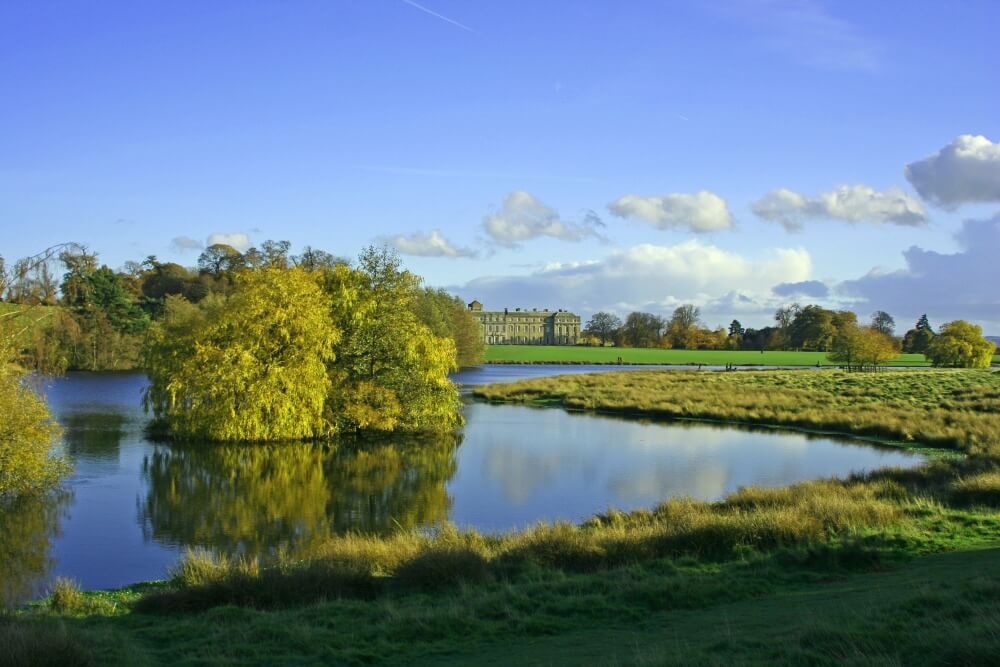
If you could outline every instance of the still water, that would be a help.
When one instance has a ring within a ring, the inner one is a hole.
[[[556,409],[465,403],[466,424],[461,434],[432,438],[394,437],[376,440],[253,446],[155,443],[146,438],[140,397],[147,380],[141,374],[73,374],[49,382],[44,390],[64,430],[64,447],[75,468],[63,491],[47,501],[31,501],[0,515],[0,599],[39,595],[54,576],[69,576],[90,590],[160,578],[187,548],[202,547],[265,557],[280,548],[295,552],[349,530],[384,533],[407,528],[431,527],[445,520],[486,531],[502,531],[550,520],[579,521],[612,507],[626,509],[649,506],[674,495],[714,500],[747,484],[777,485],[886,466],[913,466],[922,459],[909,452],[799,433],[690,424],[666,424],[569,413]],[[581,367],[491,366],[457,375],[456,380],[468,384],[588,369]]]

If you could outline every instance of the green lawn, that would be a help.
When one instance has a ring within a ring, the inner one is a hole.
[[[625,363],[641,364],[695,365],[699,364],[723,366],[727,364],[744,365],[799,366],[833,365],[824,352],[752,351],[708,350],[677,350],[632,348],[567,346],[495,345],[486,347],[486,361],[490,363],[560,363],[599,364],[616,363],[620,356]],[[922,354],[902,354],[889,365],[904,366],[930,366]],[[998,355],[993,363],[1000,363],[1000,355]]]

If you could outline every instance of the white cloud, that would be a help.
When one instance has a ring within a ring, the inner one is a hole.
[[[660,229],[685,228],[695,232],[707,232],[733,229],[733,219],[725,199],[709,191],[701,191],[693,194],[677,193],[655,196],[626,195],[607,205],[612,214],[624,218],[636,218],[649,223]]]
[[[209,246],[216,244],[223,244],[228,245],[241,252],[245,251],[250,247],[251,243],[247,234],[243,233],[213,233],[207,238],[206,245]]]
[[[588,237],[599,237],[598,228],[604,225],[596,215],[589,211],[581,222],[562,220],[557,212],[526,191],[513,191],[505,196],[501,209],[495,213],[484,218],[483,227],[489,237],[499,244],[508,247],[515,247],[520,242],[540,237],[550,237],[567,241],[579,241]]]
[[[193,250],[197,250],[203,248],[203,244],[199,241],[186,236],[178,236],[171,240],[171,248],[178,252],[185,252]]]
[[[786,189],[774,190],[752,204],[752,211],[763,219],[781,224],[789,231],[800,231],[806,221],[820,219],[832,219],[850,222],[863,222],[884,223],[907,226],[917,226],[927,223],[926,211],[920,201],[898,188],[892,188],[881,192],[865,185],[839,186],[834,190],[811,197]]]
[[[907,179],[924,199],[936,205],[952,209],[963,203],[1000,201],[1000,143],[994,143],[985,137],[976,135],[961,135],[934,155],[907,165],[904,172]]]
[[[728,322],[734,312],[768,312],[780,302],[770,289],[775,284],[808,280],[812,264],[808,252],[802,249],[773,249],[760,258],[749,258],[694,239],[680,244],[669,246],[644,244],[617,251],[599,261],[558,265],[524,276],[481,277],[457,289],[467,300],[478,299],[489,308],[519,307],[566,308],[586,317],[599,310],[610,310],[624,315],[633,310],[642,310],[667,314],[680,303],[693,303],[704,306],[706,316]]]
[[[841,283],[837,291],[845,296],[861,300],[872,309],[883,309],[893,314],[899,322],[908,324],[926,312],[936,326],[951,319],[966,319],[982,324],[989,333],[1000,333],[1000,292],[997,288],[1000,277],[997,260],[1000,255],[1000,213],[989,220],[966,220],[957,238],[964,250],[954,254],[944,254],[914,246],[903,253],[907,265],[905,269],[888,273],[875,269],[859,279]]]
[[[410,255],[430,257],[471,257],[476,255],[472,249],[456,246],[442,236],[439,230],[435,229],[428,233],[419,232],[409,235],[397,235],[384,238],[385,242],[392,246],[402,253]]]

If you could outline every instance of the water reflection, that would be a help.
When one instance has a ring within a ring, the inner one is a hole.
[[[255,445],[212,445],[202,443],[159,447],[143,461],[143,474],[149,489],[138,510],[145,538],[173,545],[207,547],[235,554],[268,557],[281,548],[296,554],[316,546],[335,534],[353,531],[383,533],[435,523],[445,519],[452,505],[445,486],[456,471],[455,452],[460,440],[452,434],[434,438],[396,438],[380,441],[346,441],[334,443],[290,443]]]
[[[829,475],[842,475],[888,465],[911,466],[921,459],[901,450],[832,440],[828,437],[772,429],[673,421],[667,423],[515,405],[493,405],[472,402],[466,405],[466,444],[459,456],[459,469],[449,489],[456,502],[450,517],[455,523],[487,530],[510,530],[542,520],[580,521],[609,508],[628,509],[653,506],[671,497],[690,497],[700,500],[715,500],[748,485],[778,486]]]
[[[54,563],[50,553],[51,544],[58,535],[58,523],[72,497],[71,493],[65,490],[58,490],[45,495],[22,498],[14,501],[0,504],[0,609],[13,607],[36,595],[42,582],[46,580]]]
[[[60,420],[64,430],[63,440],[66,451],[73,459],[87,459],[94,462],[117,462],[122,440],[126,432],[127,417],[116,412],[75,412],[64,415]]]
[[[162,577],[188,546],[266,557],[279,549],[301,552],[333,535],[349,531],[384,533],[450,521],[484,531],[507,530],[541,521],[581,521],[612,506],[625,510],[654,505],[667,498],[685,495],[714,500],[746,484],[779,485],[889,465],[908,466],[920,463],[920,456],[792,433],[644,422],[513,405],[467,404],[463,440],[396,438],[373,442],[345,440],[327,444],[282,444],[258,446],[174,445],[152,442],[147,436],[140,398],[147,381],[142,374],[73,374],[45,384],[49,402],[65,430],[65,446],[76,467],[67,484],[74,494],[61,505],[22,507],[0,519],[0,574],[3,590],[14,597],[56,575],[72,577],[87,589],[115,587]],[[476,371],[476,381],[507,380],[525,371],[553,373],[551,369],[523,366],[516,369],[489,367]]]

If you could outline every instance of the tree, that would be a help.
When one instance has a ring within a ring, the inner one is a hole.
[[[891,337],[873,327],[859,327],[855,325],[843,328],[833,339],[828,357],[831,361],[846,365],[849,370],[876,369],[893,359],[898,353],[895,342]]]
[[[481,364],[485,354],[485,346],[479,322],[474,318],[462,300],[442,290],[437,290],[427,287],[417,292],[412,307],[419,320],[436,336],[450,339],[455,343],[458,366],[462,368]]]
[[[895,322],[893,317],[884,311],[879,310],[872,314],[871,321],[871,327],[887,336],[893,336],[895,329]]]
[[[68,470],[66,462],[52,452],[60,431],[44,401],[21,379],[19,369],[13,364],[15,353],[14,336],[6,327],[6,321],[0,320],[0,428],[0,506],[15,499],[39,494],[51,488]]]
[[[797,311],[788,330],[789,344],[793,349],[802,350],[824,351],[828,349],[838,329],[834,324],[834,313],[817,305],[807,305]]]
[[[790,345],[791,335],[791,326],[800,310],[800,306],[796,303],[791,304],[778,308],[775,313],[774,318],[777,325],[777,334],[772,336],[772,346],[777,347],[786,347]]]
[[[696,349],[699,345],[699,328],[700,308],[690,304],[684,304],[675,309],[670,319],[666,324],[665,341],[668,347],[684,349]]]
[[[202,252],[198,259],[198,266],[200,271],[217,277],[221,277],[232,273],[243,267],[243,255],[233,247],[226,244],[217,243],[209,246]]]
[[[459,394],[447,374],[457,368],[455,343],[450,339],[436,336],[414,314],[412,306],[419,289],[419,278],[402,269],[398,255],[387,248],[371,246],[362,252],[356,269],[341,264],[323,273],[323,287],[331,303],[333,323],[344,332],[336,360],[328,366],[334,385],[327,407],[328,418],[338,431],[449,430],[461,423]]]
[[[98,268],[97,255],[89,252],[84,248],[63,250],[59,255],[59,259],[66,269],[61,286],[63,303],[70,306],[77,307],[87,303],[92,285],[88,282],[89,276]]]
[[[909,353],[917,353],[921,354],[925,353],[935,334],[930,325],[926,314],[924,314],[918,320],[913,329],[906,332],[903,339],[903,351]]]
[[[619,317],[611,313],[602,311],[594,314],[587,323],[584,329],[584,333],[598,338],[602,346],[613,340],[616,333],[622,326],[622,322]]]
[[[196,306],[177,296],[167,297],[165,320],[154,329],[147,367],[151,382],[144,401],[167,432],[176,438],[221,441],[259,441],[314,438],[332,431],[324,413],[332,385],[327,366],[334,358],[334,347],[342,333],[331,321],[329,303],[314,275],[300,270],[265,269],[238,274],[231,298],[211,297]]]
[[[624,344],[631,347],[654,347],[658,344],[664,325],[662,318],[649,313],[633,312],[628,315],[621,329]]]
[[[942,325],[941,329],[928,345],[925,355],[935,366],[949,366],[971,368],[989,368],[997,346],[983,337],[981,327],[962,320],[957,320]]]
[[[729,327],[728,334],[731,337],[742,337],[746,331],[742,325],[739,320],[734,319],[731,323]]]
[[[292,256],[291,259],[293,265],[309,271],[316,271],[329,269],[339,264],[348,264],[346,260],[337,257],[325,251],[307,246],[303,249],[301,254]]]
[[[262,245],[261,249],[265,259],[265,265],[270,268],[288,268],[289,264],[288,254],[291,245],[289,241],[285,240],[278,241],[266,240]]]

